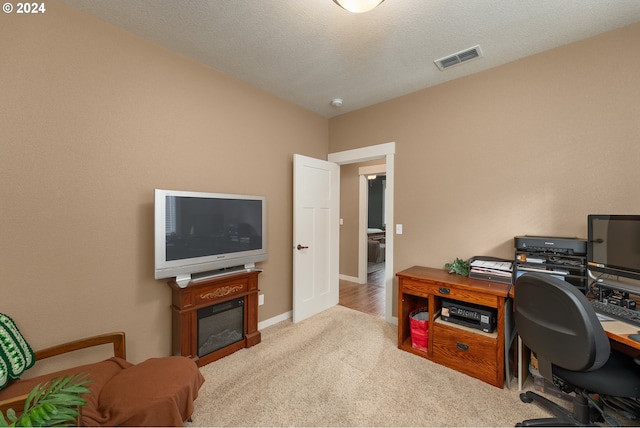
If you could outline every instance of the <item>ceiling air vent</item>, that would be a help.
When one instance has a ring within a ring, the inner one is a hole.
[[[434,61],[435,63],[441,71],[445,70],[445,69],[471,60],[482,57],[482,52],[479,45],[474,46],[474,47],[464,50],[452,55]]]

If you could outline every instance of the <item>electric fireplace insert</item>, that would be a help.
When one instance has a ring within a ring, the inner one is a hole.
[[[202,357],[244,339],[244,297],[231,300],[203,308],[197,310],[197,316],[198,334],[197,353],[198,357]]]

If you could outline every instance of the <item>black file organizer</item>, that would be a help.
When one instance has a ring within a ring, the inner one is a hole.
[[[516,280],[523,273],[531,271],[540,272],[546,274],[553,275],[570,283],[579,288],[582,292],[587,293],[588,283],[586,261],[586,255],[565,253],[561,250],[556,250],[550,249],[546,250],[520,249],[515,248],[515,252],[513,274],[513,284]]]

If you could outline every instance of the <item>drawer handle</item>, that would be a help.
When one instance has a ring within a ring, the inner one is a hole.
[[[468,351],[469,347],[469,346],[463,343],[459,342],[458,341],[456,345],[458,349],[464,351]]]
[[[450,294],[450,289],[445,287],[441,287],[440,286],[439,291],[441,294],[446,294],[446,295]]]

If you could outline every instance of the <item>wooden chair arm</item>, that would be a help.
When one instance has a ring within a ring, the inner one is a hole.
[[[125,332],[114,332],[81,339],[57,345],[41,350],[35,352],[36,361],[55,356],[74,351],[95,346],[112,343],[113,347],[114,356],[124,359],[126,359],[126,351]]]
[[[114,356],[126,359],[126,345],[124,332],[114,332],[81,339],[57,345],[41,350],[35,352],[36,361],[70,352],[87,348],[112,343]],[[4,416],[10,407],[19,414],[23,411],[25,403],[28,393],[0,401],[0,411]]]
[[[21,395],[0,401],[0,412],[2,415],[6,415],[7,410],[11,408],[19,414],[23,412],[25,402],[29,394],[25,394]]]

